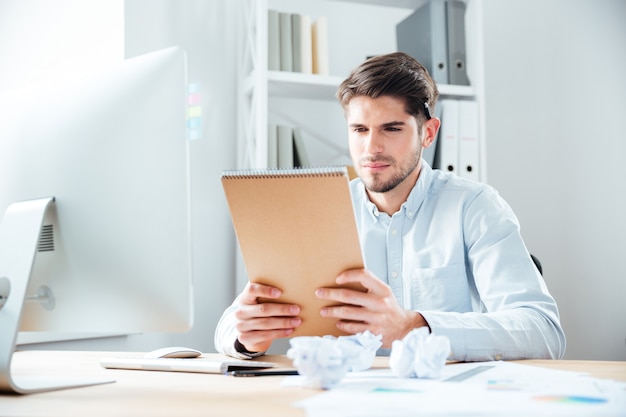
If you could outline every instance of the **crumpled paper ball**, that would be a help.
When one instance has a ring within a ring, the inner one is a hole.
[[[412,330],[401,340],[392,341],[392,349],[389,360],[390,367],[394,375],[403,378],[439,378],[442,370],[451,351],[450,340],[445,336],[438,336],[430,333],[427,327],[423,327]]]
[[[364,332],[349,336],[341,336],[336,339],[343,343],[351,343],[360,348],[358,355],[350,360],[350,367],[349,371],[362,371],[370,369],[376,356],[377,351],[382,345],[382,335],[375,335],[367,330]],[[333,336],[324,336],[328,338]]]
[[[324,389],[330,389],[344,377],[347,372],[368,369],[372,364],[376,354],[376,350],[382,345],[381,336],[375,336],[368,331],[351,336],[341,336],[336,338],[332,336],[305,336],[292,338],[290,342],[291,348],[287,351],[287,355],[293,362],[299,373],[303,378],[302,385],[309,388]]]

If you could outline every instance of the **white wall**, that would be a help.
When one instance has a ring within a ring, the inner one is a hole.
[[[105,64],[122,60],[124,56],[123,7],[123,0],[98,1],[88,2],[77,0],[57,0],[53,2],[38,0],[0,0],[0,92],[21,87],[32,83],[46,81],[68,73],[83,71]]]
[[[545,278],[559,305],[563,324],[568,340],[566,357],[572,359],[626,360],[626,170],[623,165],[626,158],[626,3],[622,0],[484,0],[484,25],[488,182],[496,187],[512,206],[521,220],[522,232],[529,247],[543,262]]]
[[[189,80],[200,85],[202,97],[203,135],[192,147],[192,210],[195,294],[195,308],[194,327],[190,332],[181,334],[147,334],[21,346],[30,349],[50,349],[148,350],[169,345],[188,345],[204,351],[213,351],[213,333],[220,314],[232,300],[235,294],[234,271],[235,240],[219,179],[222,169],[233,168],[235,161],[235,100],[236,30],[235,1],[188,0],[181,2],[174,0],[92,0],[88,2],[77,0],[26,0],[22,1],[0,0],[0,92],[34,82],[89,69],[172,45],[180,45],[188,51]]]
[[[194,328],[187,334],[143,336],[140,344],[126,344],[128,350],[144,350],[170,345],[188,345],[206,352],[214,351],[213,336],[217,321],[224,310],[232,301],[235,292],[234,273],[235,241],[220,181],[221,170],[233,168],[235,163],[236,115],[236,73],[233,69],[237,62],[236,52],[237,30],[237,2],[230,1],[184,0],[125,0],[125,49],[128,58],[172,45],[181,45],[188,53],[189,82],[198,84],[201,90],[203,134],[195,145],[191,161],[192,173],[192,212],[195,307]],[[146,346],[146,340],[152,340],[152,346]]]

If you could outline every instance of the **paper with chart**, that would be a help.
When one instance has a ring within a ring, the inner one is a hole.
[[[402,379],[394,377],[388,369],[375,369],[364,372],[350,374],[333,389],[295,404],[295,406],[305,408],[307,417],[363,417],[387,415],[396,417],[422,415],[435,416],[467,416],[472,415],[501,416],[504,410],[507,416],[530,415],[534,417],[549,416],[626,416],[626,383],[596,378],[573,372],[554,370],[508,362],[465,363],[446,366],[442,377],[436,380],[422,379]]]

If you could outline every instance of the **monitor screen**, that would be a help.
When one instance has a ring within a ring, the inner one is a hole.
[[[0,95],[0,305],[0,322],[5,324],[19,319],[11,309],[19,285],[14,263],[29,256],[20,241],[29,226],[21,225],[13,213],[29,207],[22,202],[44,202],[43,221],[37,226],[39,234],[25,295],[30,301],[23,303],[18,329],[24,331],[98,332],[126,333],[154,331],[175,332],[188,330],[192,324],[192,293],[190,213],[190,145],[186,131],[187,68],[185,52],[177,46],[123,61],[120,65],[69,81]],[[14,350],[14,335],[10,346],[0,346],[0,361],[6,349]]]

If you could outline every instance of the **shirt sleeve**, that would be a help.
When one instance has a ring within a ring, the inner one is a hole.
[[[236,323],[235,312],[239,303],[239,297],[237,297],[231,305],[225,310],[220,319],[217,326],[214,337],[214,344],[217,352],[223,354],[240,359],[252,359],[264,355],[266,352],[247,352],[238,341],[238,333],[236,327]]]
[[[549,292],[543,278],[535,266],[522,239],[518,220],[509,206],[493,189],[488,187],[465,205],[463,220],[464,246],[467,254],[465,267],[468,281],[472,283],[480,301],[471,312],[420,311],[435,334],[448,336],[452,346],[451,359],[465,361],[501,360],[528,358],[562,358],[565,350],[565,336],[560,324],[556,302]]]

